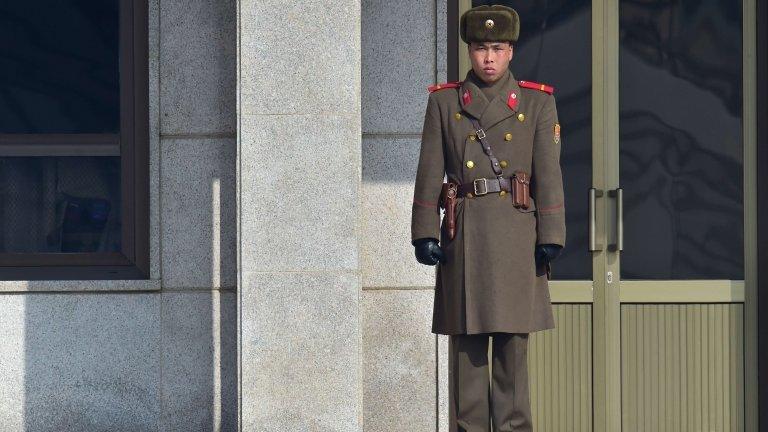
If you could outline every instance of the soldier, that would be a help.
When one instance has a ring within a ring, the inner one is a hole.
[[[472,67],[464,80],[430,86],[412,208],[412,242],[418,262],[437,266],[432,333],[449,335],[450,413],[451,431],[488,431],[493,420],[493,431],[533,431],[528,390],[527,351],[528,333],[555,328],[548,286],[551,262],[565,244],[565,217],[560,156],[561,138],[552,86],[515,79],[508,68],[519,33],[519,16],[513,8],[496,5],[474,7],[461,16],[460,35],[467,44]],[[492,378],[488,370],[488,336],[492,336]],[[446,210],[441,226],[440,209]]]

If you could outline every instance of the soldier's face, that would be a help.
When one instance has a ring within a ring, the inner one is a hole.
[[[507,42],[473,42],[468,45],[469,55],[473,70],[477,76],[487,83],[492,83],[498,80],[507,69],[512,58],[513,54],[513,47]]]

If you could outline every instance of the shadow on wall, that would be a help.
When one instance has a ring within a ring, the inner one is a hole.
[[[98,292],[100,281],[74,282],[29,281],[27,293],[0,293],[0,431],[236,431],[237,425],[236,281],[235,112],[237,11],[236,2],[197,2],[149,0],[150,109],[152,125],[152,170],[160,176],[152,178],[153,204],[153,219],[161,224],[152,241],[161,244],[152,259],[162,263],[162,291]],[[34,20],[17,14],[3,14],[5,29],[15,29],[14,40],[20,43],[27,34],[30,49],[16,59],[4,56],[32,76],[46,76],[29,65],[48,54],[62,69],[45,89],[19,85],[16,92],[5,100],[5,107],[24,114],[21,106],[7,103],[14,97],[26,98],[38,114],[51,115],[44,107],[45,93],[55,86],[66,87],[60,108],[74,106],[70,95],[81,94],[88,98],[100,96],[93,81],[106,79],[91,58],[67,56],[66,37],[54,28],[39,26],[40,22],[75,22],[87,37],[84,51],[107,55],[109,44],[100,45],[99,34],[115,29],[96,16],[95,2],[82,2],[84,22],[73,21],[77,1],[61,7],[72,13],[61,16],[35,10]],[[91,74],[77,82],[85,83],[79,90],[68,83],[67,66],[80,60]],[[72,168],[83,181],[83,164]],[[62,37],[47,46],[45,35]],[[78,291],[63,291],[67,285]],[[118,5],[118,0],[102,3]]]
[[[4,317],[0,321],[9,333],[2,353],[5,388],[0,394],[16,402],[16,415],[2,415],[7,419],[17,418],[2,430],[46,431],[96,431],[119,430],[144,431],[235,431],[237,419],[236,296],[233,287],[211,292],[210,288],[235,279],[236,266],[215,259],[231,259],[235,235],[222,235],[220,228],[235,229],[235,195],[234,176],[222,179],[214,177],[201,179],[186,191],[180,191],[172,203],[163,203],[174,210],[173,223],[185,226],[189,236],[210,240],[205,252],[181,257],[195,260],[209,278],[208,288],[155,292],[107,293],[51,293],[39,292],[5,295]],[[23,341],[23,351],[11,345]],[[172,180],[162,187],[173,187]],[[189,155],[191,161],[199,156]]]

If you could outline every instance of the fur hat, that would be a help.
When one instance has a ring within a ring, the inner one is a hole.
[[[519,34],[520,21],[518,13],[513,9],[509,7],[501,5],[494,5],[490,6],[484,5],[472,8],[466,11],[460,18],[460,35],[463,41],[467,43],[474,42],[486,42],[505,41],[516,42],[518,38]]]

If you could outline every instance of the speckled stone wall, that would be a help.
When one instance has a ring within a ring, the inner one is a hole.
[[[238,249],[240,380],[240,414],[242,431],[321,431],[362,432],[362,378],[360,228],[361,140],[360,83],[360,0],[314,1],[299,2],[240,0],[238,7],[239,50],[238,61]]]
[[[364,366],[364,415],[366,431],[405,430],[416,432],[447,431],[447,338],[431,334],[435,268],[416,263],[410,239],[411,203],[423,121],[428,95],[427,86],[446,80],[446,38],[447,0],[389,1],[363,0],[362,35],[363,217],[362,247]]]
[[[409,241],[410,201],[428,85],[445,79],[446,0],[299,2],[241,0],[205,1],[151,0],[149,14],[151,178],[151,279],[146,281],[17,281],[0,283],[0,324],[6,333],[0,345],[0,422],[6,430],[237,431],[238,403],[242,430],[409,431],[446,430],[444,340],[430,333],[433,269],[416,264]]]
[[[235,130],[236,0],[149,0],[150,208],[151,279],[139,281],[0,281],[0,328],[0,431],[237,431],[236,283]]]

